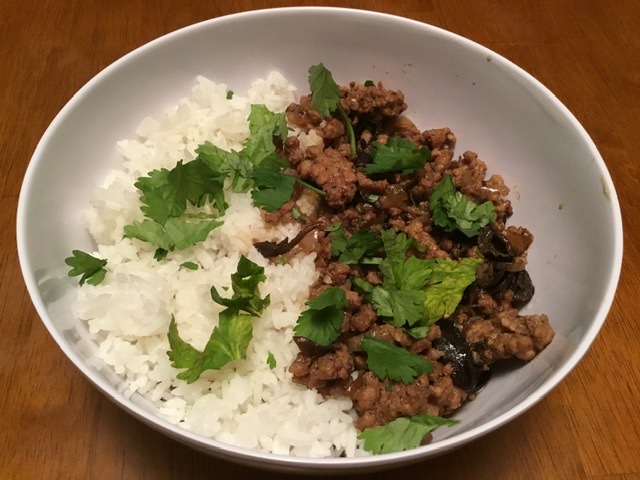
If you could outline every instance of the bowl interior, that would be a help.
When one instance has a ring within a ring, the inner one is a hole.
[[[49,127],[37,148],[25,178],[18,211],[19,254],[25,280],[40,316],[67,356],[107,395],[149,424],[200,449],[263,466],[265,461],[276,468],[319,467],[368,467],[418,459],[450,449],[496,427],[530,407],[562,379],[584,354],[606,317],[618,280],[622,250],[620,213],[615,191],[603,161],[581,126],[550,92],[528,75],[492,51],[437,28],[404,19],[369,12],[322,8],[293,8],[251,12],[212,20],[178,31],[140,48],[109,67],[80,90]],[[547,313],[557,333],[555,340],[537,359],[520,369],[499,371],[480,396],[457,415],[461,425],[437,432],[435,443],[410,452],[362,459],[306,460],[282,458],[225,446],[181,431],[162,420],[140,399],[127,400],[118,391],[118,379],[94,358],[95,348],[84,327],[70,312],[77,281],[68,278],[63,260],[75,248],[91,250],[91,240],[79,218],[109,169],[118,166],[117,140],[132,137],[142,117],[159,113],[188,93],[197,75],[203,75],[243,92],[254,79],[278,69],[303,92],[307,93],[307,67],[323,61],[340,84],[353,80],[382,80],[387,87],[404,90],[410,116],[421,129],[449,126],[458,136],[457,154],[474,149],[489,165],[490,173],[500,173],[510,187],[515,214],[510,223],[528,227],[535,236],[528,267],[537,291],[526,311]]]

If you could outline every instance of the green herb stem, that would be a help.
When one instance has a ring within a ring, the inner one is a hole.
[[[341,117],[347,131],[350,143],[351,153],[352,157],[356,155],[356,144],[355,133],[350,119],[340,103],[337,110]]]
[[[295,181],[304,187],[320,195],[325,196],[326,194],[327,193],[322,190],[317,188],[304,181],[297,178],[295,178]]]

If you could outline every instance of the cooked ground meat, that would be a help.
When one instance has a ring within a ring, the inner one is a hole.
[[[304,339],[299,342],[302,349],[289,368],[295,382],[316,389],[325,396],[345,395],[351,398],[359,418],[355,425],[360,429],[382,425],[399,417],[426,414],[447,416],[475,397],[493,363],[510,357],[529,362],[552,341],[554,333],[546,314],[521,315],[518,309],[530,299],[534,289],[526,269],[527,252],[534,238],[525,227],[506,225],[513,212],[508,189],[500,175],[487,176],[487,165],[475,152],[467,151],[455,159],[456,136],[448,127],[421,131],[403,113],[407,107],[402,91],[387,90],[381,83],[367,86],[354,82],[340,89],[341,103],[354,129],[357,149],[353,153],[344,120],[338,116],[324,118],[313,109],[310,96],[304,96],[286,110],[288,122],[306,133],[314,128],[323,142],[303,149],[295,134],[282,143],[279,153],[291,166],[290,174],[322,190],[319,195],[297,186],[293,198],[268,217],[275,223],[296,221],[304,226],[319,224],[286,254],[289,259],[296,255],[314,253],[319,278],[309,294],[313,299],[334,286],[345,290],[347,304],[336,341],[325,347]],[[349,259],[342,261],[334,251],[329,225],[339,225],[347,241],[363,228],[377,234],[389,229],[412,240],[407,254],[424,261],[482,259],[474,281],[467,287],[454,310],[421,331],[414,331],[407,325],[398,326],[372,302],[372,289],[389,290],[389,267],[380,267],[385,251],[369,252],[365,261]],[[476,204],[491,202],[496,219],[473,237],[445,230],[435,219],[430,204],[431,195],[446,175],[451,175],[457,191]],[[363,349],[364,338],[372,338],[402,348],[432,364],[431,372],[418,374],[410,383],[382,378],[369,368],[367,352]],[[367,174],[366,166],[374,161],[375,148],[389,143],[393,136],[430,151],[430,159],[420,168],[401,168],[384,173]],[[293,220],[294,205],[301,201],[314,206],[314,214]],[[361,291],[363,281],[371,290]]]
[[[326,193],[325,200],[329,207],[342,208],[354,199],[357,189],[357,179],[354,165],[338,151],[332,148],[321,150],[315,147],[309,147],[306,152],[306,157],[296,166],[301,179],[313,182]]]

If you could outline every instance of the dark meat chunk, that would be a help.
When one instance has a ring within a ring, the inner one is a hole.
[[[334,149],[327,149],[315,155],[316,151],[308,147],[307,154],[312,150],[313,158],[307,158],[298,165],[298,172],[301,178],[314,183],[326,192],[325,200],[328,205],[333,208],[345,208],[346,205],[353,200],[357,190],[356,184],[357,180],[354,165],[339,152]]]
[[[426,229],[424,224],[421,219],[414,219],[402,228],[403,231],[414,238],[421,245],[426,248],[425,255],[428,258],[444,258],[448,256],[447,252],[440,248],[437,241]]]
[[[387,342],[401,346],[407,347],[411,345],[413,340],[405,330],[400,328],[397,328],[389,324],[383,324],[381,325],[373,325],[370,331],[371,336],[377,339],[387,341]]]
[[[452,131],[448,128],[441,128],[437,129],[433,129],[425,131],[419,136],[419,142],[432,150],[436,149],[440,150],[446,148],[453,150],[456,142],[456,138]]]
[[[349,265],[337,262],[331,262],[322,272],[323,283],[336,286],[344,284],[349,277],[351,270]]]
[[[389,183],[387,179],[378,180],[374,180],[368,177],[362,172],[357,172],[356,175],[357,177],[358,187],[361,193],[368,194],[372,194],[379,195],[384,194],[389,187]]]
[[[361,417],[356,423],[356,427],[360,430],[387,423],[401,416],[411,416],[424,414],[437,415],[445,415],[459,408],[468,395],[452,383],[449,367],[435,363],[434,372],[430,375],[423,374],[417,377],[412,384],[396,383],[386,383],[380,380],[370,372],[365,373],[352,383],[349,393],[354,403],[354,407]]]
[[[446,149],[432,151],[431,161],[426,163],[422,170],[417,174],[419,175],[418,182],[411,190],[411,197],[415,200],[426,200],[428,196],[435,187],[442,179],[445,172],[449,166],[453,158],[453,150]]]
[[[392,117],[400,115],[408,107],[404,101],[404,93],[400,91],[387,90],[380,82],[377,86],[366,87],[360,83],[351,82],[348,89],[343,88],[343,105],[348,112],[360,114],[375,112],[388,117]]]
[[[349,379],[354,367],[352,358],[345,345],[340,344],[334,351],[312,358],[299,353],[293,363],[290,365],[289,370],[292,373],[294,382],[306,385],[310,388],[315,388],[321,390],[326,387],[332,382],[337,381],[345,381]]]
[[[293,166],[297,165],[306,157],[303,151],[300,147],[300,142],[298,138],[294,136],[290,136],[284,141],[282,156]]]
[[[463,332],[467,340],[482,357],[483,362],[490,366],[495,361],[512,357],[527,361],[532,359],[551,342],[555,334],[546,315],[520,315],[516,308],[511,307],[510,299],[507,298],[500,303],[496,302],[489,294],[481,293],[477,300],[477,307],[482,316],[468,319],[463,326]]]
[[[377,319],[377,315],[373,307],[369,304],[363,304],[350,319],[350,326],[353,331],[361,332],[365,332],[371,328],[375,324]]]
[[[339,120],[335,118],[331,118],[326,124],[320,131],[320,135],[325,139],[330,140],[339,138],[345,134],[345,128],[343,123]]]
[[[319,126],[323,120],[322,116],[311,107],[311,98],[309,95],[300,97],[299,103],[293,103],[288,106],[286,110],[286,118],[289,123],[307,132],[311,129]]]

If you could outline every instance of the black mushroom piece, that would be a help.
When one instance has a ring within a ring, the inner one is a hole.
[[[288,237],[279,242],[267,241],[255,242],[254,246],[262,256],[266,258],[280,256],[278,255],[283,255],[288,252],[304,238],[307,234],[321,226],[321,222],[316,222],[304,226],[296,236],[290,242]]]
[[[483,365],[475,362],[472,348],[468,343],[465,338],[452,321],[448,320],[442,320],[438,322],[441,332],[441,337],[432,342],[432,347],[439,351],[444,355],[438,360],[442,363],[451,365],[453,372],[451,376],[453,382],[457,387],[461,388],[470,394],[477,393],[487,382],[490,375],[490,371],[484,368]]]
[[[526,261],[514,248],[505,234],[494,225],[489,225],[482,230],[478,236],[478,246],[486,261],[483,269],[479,271],[476,284],[481,288],[497,298],[502,298],[508,290],[514,294],[512,304],[519,309],[530,301],[534,293],[534,288],[530,276],[526,270]]]
[[[298,347],[302,354],[308,357],[316,357],[333,351],[333,346],[324,346],[320,345],[305,337],[299,336],[294,336],[293,339]]]

